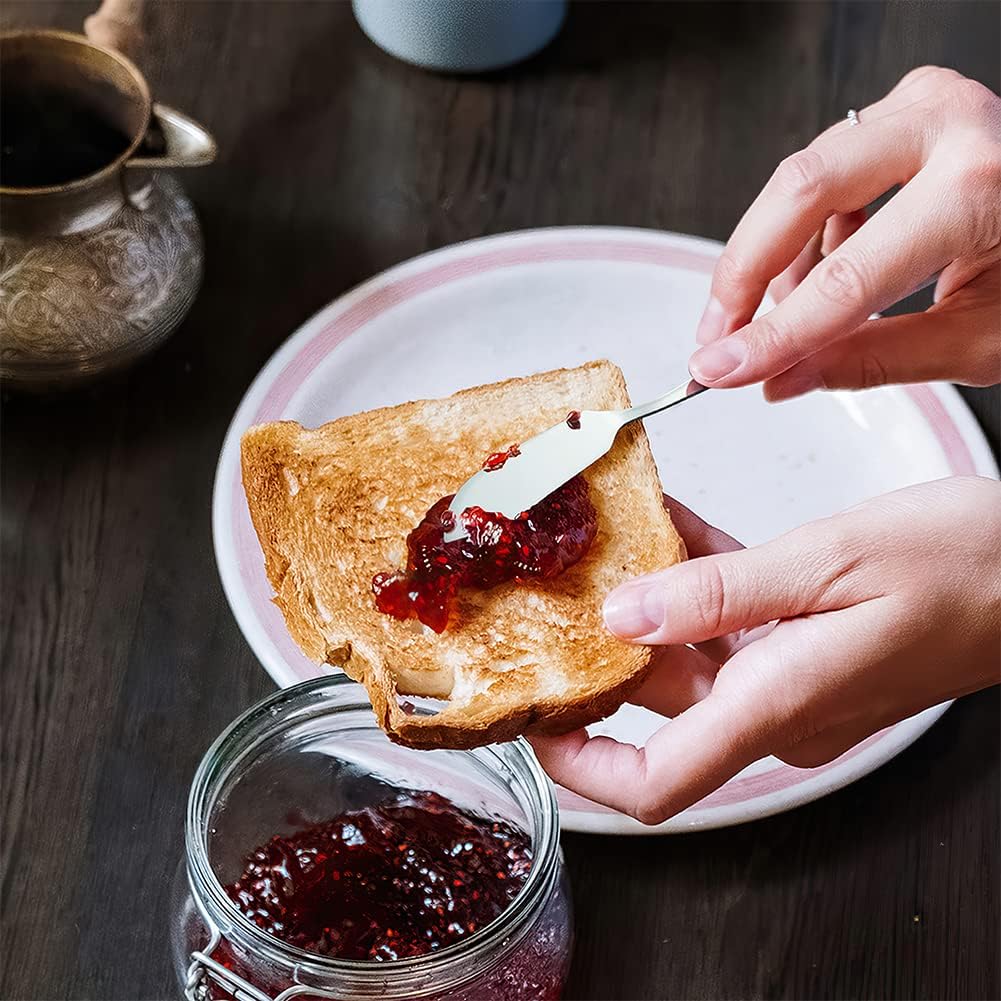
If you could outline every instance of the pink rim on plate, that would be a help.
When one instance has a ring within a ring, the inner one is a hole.
[[[288,635],[264,573],[259,546],[247,513],[239,472],[239,437],[249,425],[282,418],[289,401],[321,360],[387,310],[443,286],[498,269],[536,263],[586,261],[640,264],[710,274],[721,247],[719,243],[675,234],[639,230],[587,227],[528,231],[471,241],[418,257],[384,272],[332,303],[286,341],[250,387],[229,429],[217,472],[213,505],[213,529],[218,564],[227,596],[243,632],[268,671],[284,685],[321,674],[325,669],[306,660]],[[601,832],[648,833],[725,826],[789,809],[837,789],[883,764],[924,732],[948,708],[945,704],[875,734],[836,760],[817,769],[799,769],[774,761],[774,767],[744,772],[686,812],[658,827],[647,828],[622,815],[560,789],[564,828]],[[965,404],[951,386],[921,385],[902,388],[936,439],[953,474],[998,475],[989,448]]]

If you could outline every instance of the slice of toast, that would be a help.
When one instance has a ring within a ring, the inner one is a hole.
[[[434,502],[457,489],[490,454],[542,431],[575,410],[622,408],[631,405],[621,371],[606,360],[466,390],[444,399],[415,402],[345,417],[310,431],[291,421],[252,426],[242,438],[242,472],[251,516],[265,556],[265,567],[291,635],[310,659],[339,667],[365,684],[381,725],[395,741],[409,746],[466,748],[506,740],[527,732],[563,733],[595,721],[615,710],[645,674],[653,651],[616,640],[602,625],[603,596],[627,579],[684,560],[684,547],[663,504],[661,487],[645,432],[639,422],[622,430],[611,452],[584,472],[598,518],[597,537],[581,561],[553,580],[504,584],[486,591],[460,590],[448,629],[440,635],[414,621],[399,621],[376,610],[371,585],[374,574],[405,565],[407,536]],[[397,695],[430,696],[448,700],[436,716],[407,713]]]

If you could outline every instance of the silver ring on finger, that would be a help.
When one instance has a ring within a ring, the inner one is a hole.
[[[846,116],[847,121],[851,127],[861,125],[859,113],[856,109],[849,109]]]

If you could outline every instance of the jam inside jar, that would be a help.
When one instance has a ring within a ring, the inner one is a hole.
[[[415,751],[392,744],[377,725],[363,688],[342,676],[330,676],[285,689],[252,708],[223,733],[203,759],[192,785],[186,822],[186,851],[175,882],[172,940],[175,965],[186,999],[318,999],[405,998],[514,1001],[560,998],[573,940],[570,900],[558,842],[558,815],[552,788],[523,741],[466,751]],[[433,709],[416,699],[416,712]]]

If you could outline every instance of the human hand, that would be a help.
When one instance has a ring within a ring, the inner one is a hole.
[[[906,488],[792,531],[762,546],[746,549],[671,500],[668,505],[692,557],[688,562],[624,584],[605,601],[605,624],[622,639],[664,646],[654,670],[630,701],[672,717],[641,749],[580,731],[565,736],[531,738],[538,757],[553,779],[578,793],[652,824],[664,820],[710,793],[751,762],[771,753],[798,767],[811,767],[828,762],[876,731],[927,707],[998,682],[1001,635],[1001,483],[963,476]]]
[[[763,381],[767,399],[789,398],[816,388],[864,388],[883,383],[941,379],[983,386],[1001,380],[1001,100],[991,90],[948,69],[923,67],[907,74],[888,95],[860,112],[858,127],[842,121],[781,163],[734,231],[714,271],[710,301],[696,335],[703,347],[690,358],[691,375],[706,386],[728,388]],[[870,315],[897,302],[939,272],[934,305],[923,313],[871,320]],[[867,222],[864,207],[899,183],[902,189]],[[766,315],[751,321],[769,285],[779,304]]]

